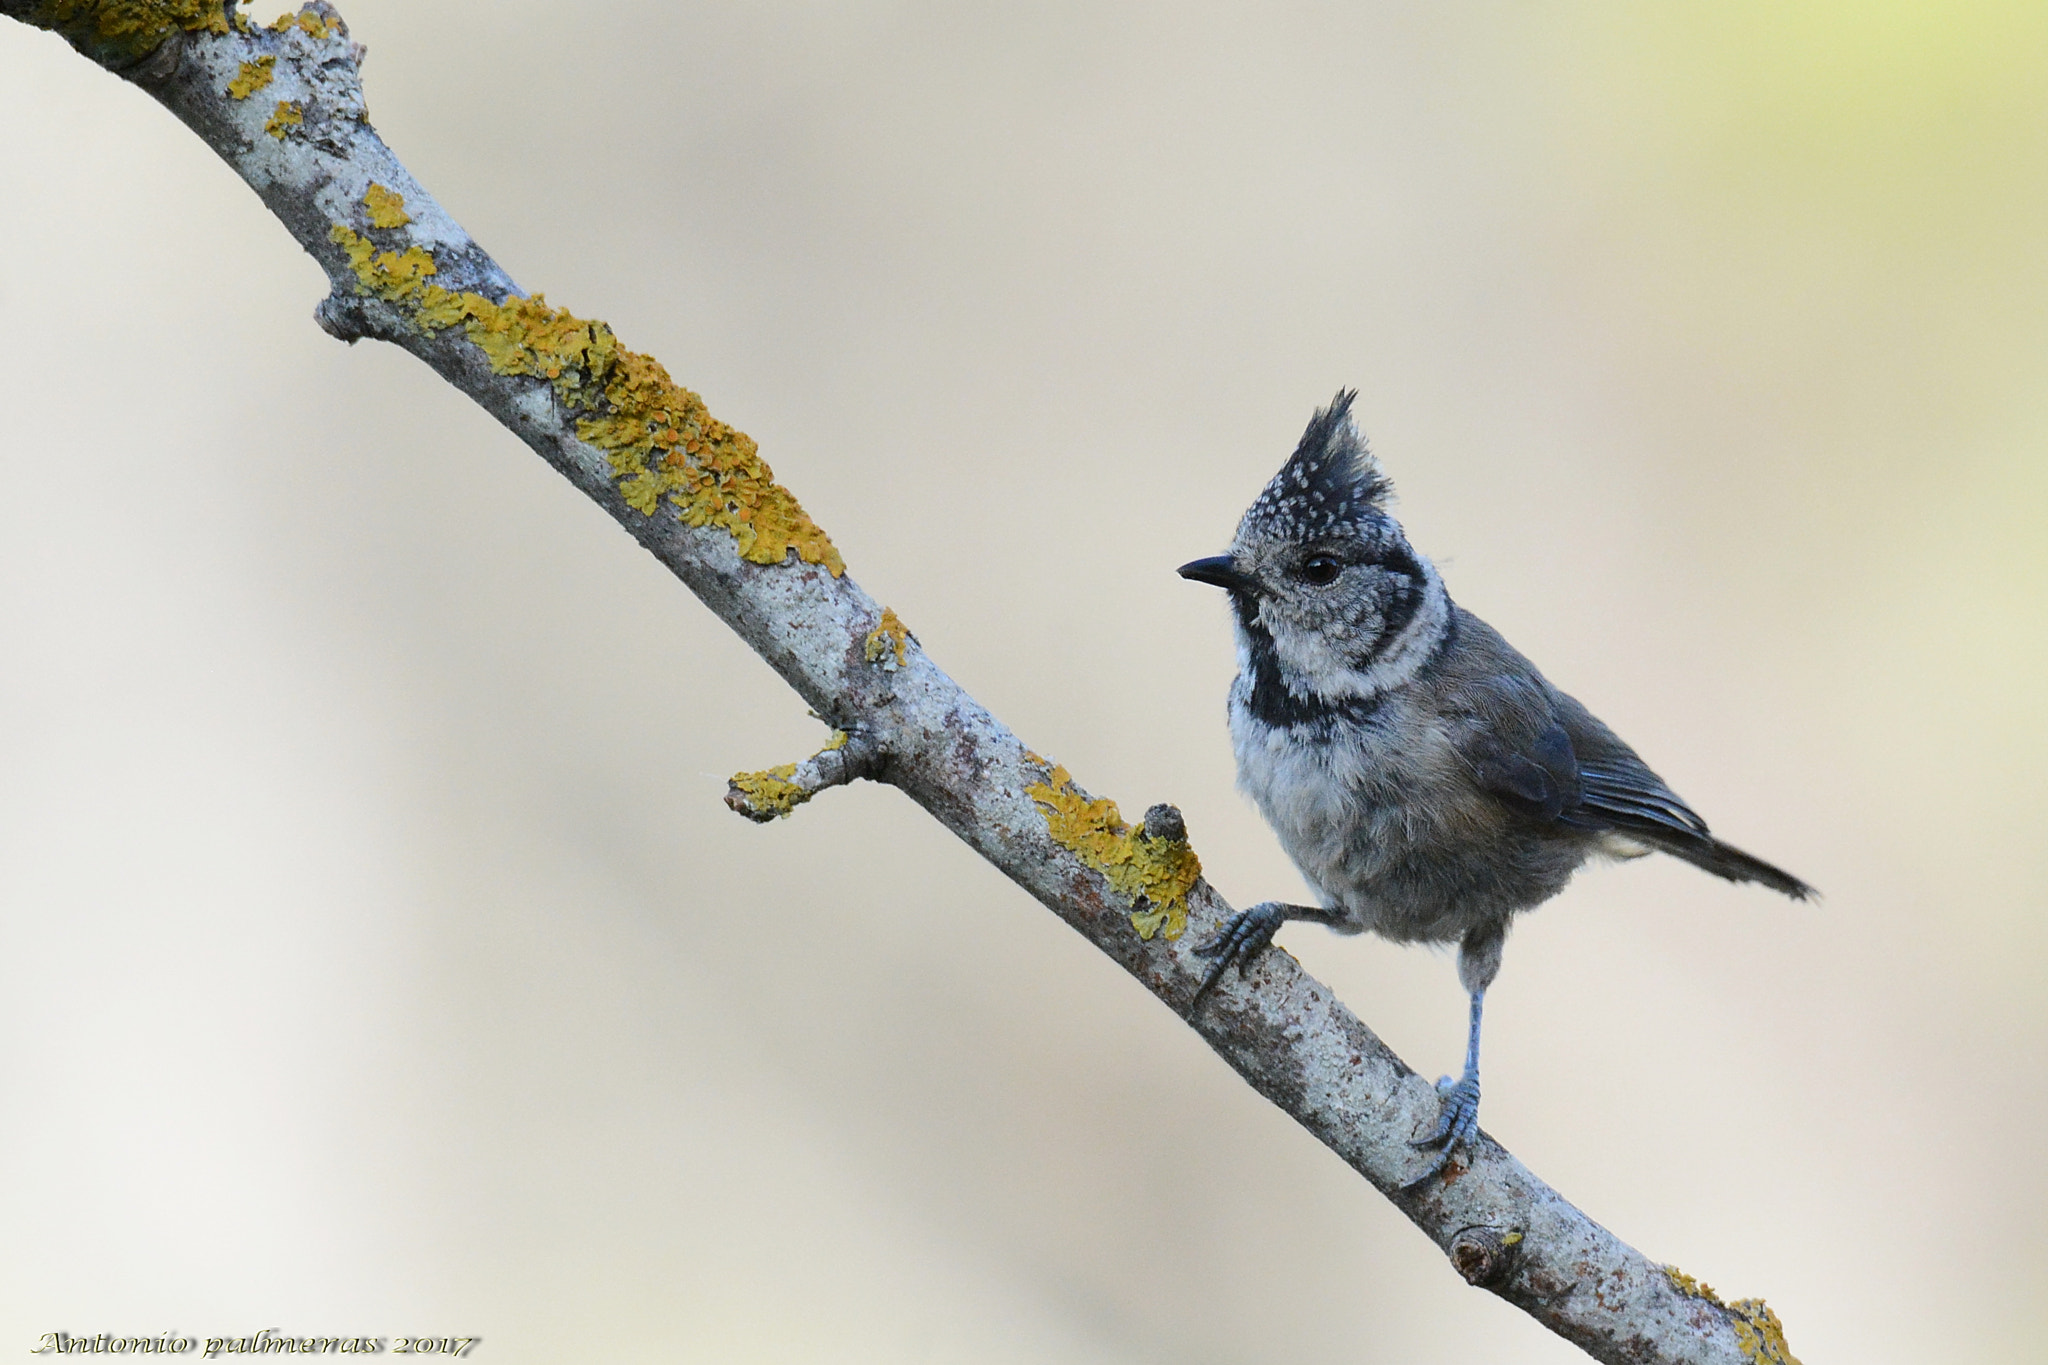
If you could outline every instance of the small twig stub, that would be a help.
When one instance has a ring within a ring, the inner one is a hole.
[[[805,760],[757,772],[741,772],[729,780],[725,802],[730,809],[760,824],[788,815],[822,791],[870,775],[876,755],[871,740],[838,730],[823,748]]]

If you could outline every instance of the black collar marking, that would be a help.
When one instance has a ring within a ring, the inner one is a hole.
[[[1381,650],[1394,642],[1413,620],[1423,603],[1426,593],[1427,581],[1421,566],[1406,550],[1397,546],[1385,552],[1379,561],[1385,569],[1404,578],[1406,585],[1397,590],[1387,604],[1382,632],[1375,644],[1375,651]]]
[[[1379,710],[1385,696],[1330,698],[1295,693],[1285,685],[1275,643],[1269,631],[1257,619],[1257,603],[1247,594],[1231,593],[1231,600],[1248,644],[1246,671],[1250,681],[1248,708],[1254,718],[1268,725],[1287,727],[1341,721],[1362,726]]]

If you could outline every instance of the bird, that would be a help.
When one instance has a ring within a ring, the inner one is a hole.
[[[1625,742],[1478,617],[1452,600],[1435,565],[1414,550],[1388,507],[1393,490],[1351,415],[1356,390],[1342,390],[1312,417],[1296,449],[1243,515],[1227,553],[1182,564],[1179,576],[1226,590],[1233,613],[1239,668],[1227,697],[1239,786],[1262,814],[1320,902],[1312,907],[1268,900],[1236,913],[1193,951],[1213,961],[1194,997],[1196,1010],[1233,962],[1241,974],[1288,920],[1316,921],[1344,934],[1369,931],[1393,942],[1456,945],[1458,975],[1470,1001],[1463,1074],[1439,1080],[1435,1129],[1411,1145],[1434,1154],[1413,1187],[1431,1178],[1478,1132],[1480,1035],[1484,996],[1498,973],[1511,921],[1555,896],[1587,860],[1666,853],[1731,882],[1755,882],[1799,901],[1817,894],[1806,882],[1723,841]]]

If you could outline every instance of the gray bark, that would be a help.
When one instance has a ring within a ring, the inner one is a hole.
[[[334,290],[316,316],[338,338],[386,340],[413,353],[490,413],[615,519],[766,660],[824,721],[854,736],[845,751],[827,750],[790,770],[804,797],[858,775],[892,783],[1125,969],[1261,1092],[1374,1185],[1446,1254],[1457,1271],[1604,1362],[1791,1362],[1776,1320],[1758,1299],[1726,1303],[1689,1277],[1649,1260],[1572,1206],[1484,1134],[1420,1187],[1406,1186],[1427,1164],[1410,1142],[1434,1126],[1437,1094],[1283,950],[1266,950],[1243,976],[1229,974],[1192,1016],[1189,1011],[1207,964],[1189,949],[1230,910],[1204,881],[1185,891],[1188,934],[1138,932],[1132,912],[1167,910],[1142,898],[1164,884],[1056,837],[1045,798],[1058,777],[946,674],[832,561],[751,563],[726,528],[686,525],[665,502],[648,515],[628,501],[612,457],[579,435],[578,420],[596,410],[540,375],[501,372],[463,325],[422,326],[419,298],[366,294],[359,247],[431,256],[434,286],[498,303],[526,296],[413,179],[366,121],[358,49],[327,4],[307,5],[298,23],[274,31],[235,19],[230,0],[0,0],[0,14],[61,33],[85,54],[155,97],[232,166],[327,273]],[[1178,820],[1156,808],[1140,832],[1098,819],[1124,850],[1182,851]],[[378,227],[371,186],[402,202],[406,223]],[[736,787],[735,808],[758,819],[782,813]]]

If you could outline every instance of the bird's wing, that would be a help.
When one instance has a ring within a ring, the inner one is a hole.
[[[1611,760],[1580,763],[1582,798],[1578,807],[1561,815],[1563,822],[1581,827],[1687,838],[1709,837],[1708,825],[1632,754],[1624,762]]]
[[[1459,607],[1453,617],[1457,648],[1451,655],[1435,695],[1440,714],[1478,789],[1520,817],[1552,824],[1581,805],[1583,792],[1573,737],[1560,722],[1559,695],[1542,678],[1538,671],[1482,620]]]
[[[1493,729],[1474,729],[1468,733],[1463,748],[1478,787],[1520,815],[1545,823],[1558,821],[1583,803],[1583,788],[1573,748],[1565,730],[1554,721],[1531,737],[1517,736],[1522,742],[1512,742]]]
[[[1624,743],[1574,700],[1536,681],[1507,677],[1488,679],[1491,685],[1467,690],[1467,699],[1478,702],[1468,713],[1461,748],[1479,788],[1524,818],[1591,831],[1628,833],[1658,840],[1691,841],[1709,837],[1707,825]]]
[[[1798,900],[1815,894],[1807,883],[1714,837],[1703,820],[1617,736],[1574,699],[1551,686],[1532,665],[1475,616],[1459,610],[1456,619],[1465,647],[1462,663],[1447,673],[1441,716],[1450,722],[1456,745],[1480,791],[1520,817],[1558,829],[1627,836],[1729,880],[1759,882]]]

